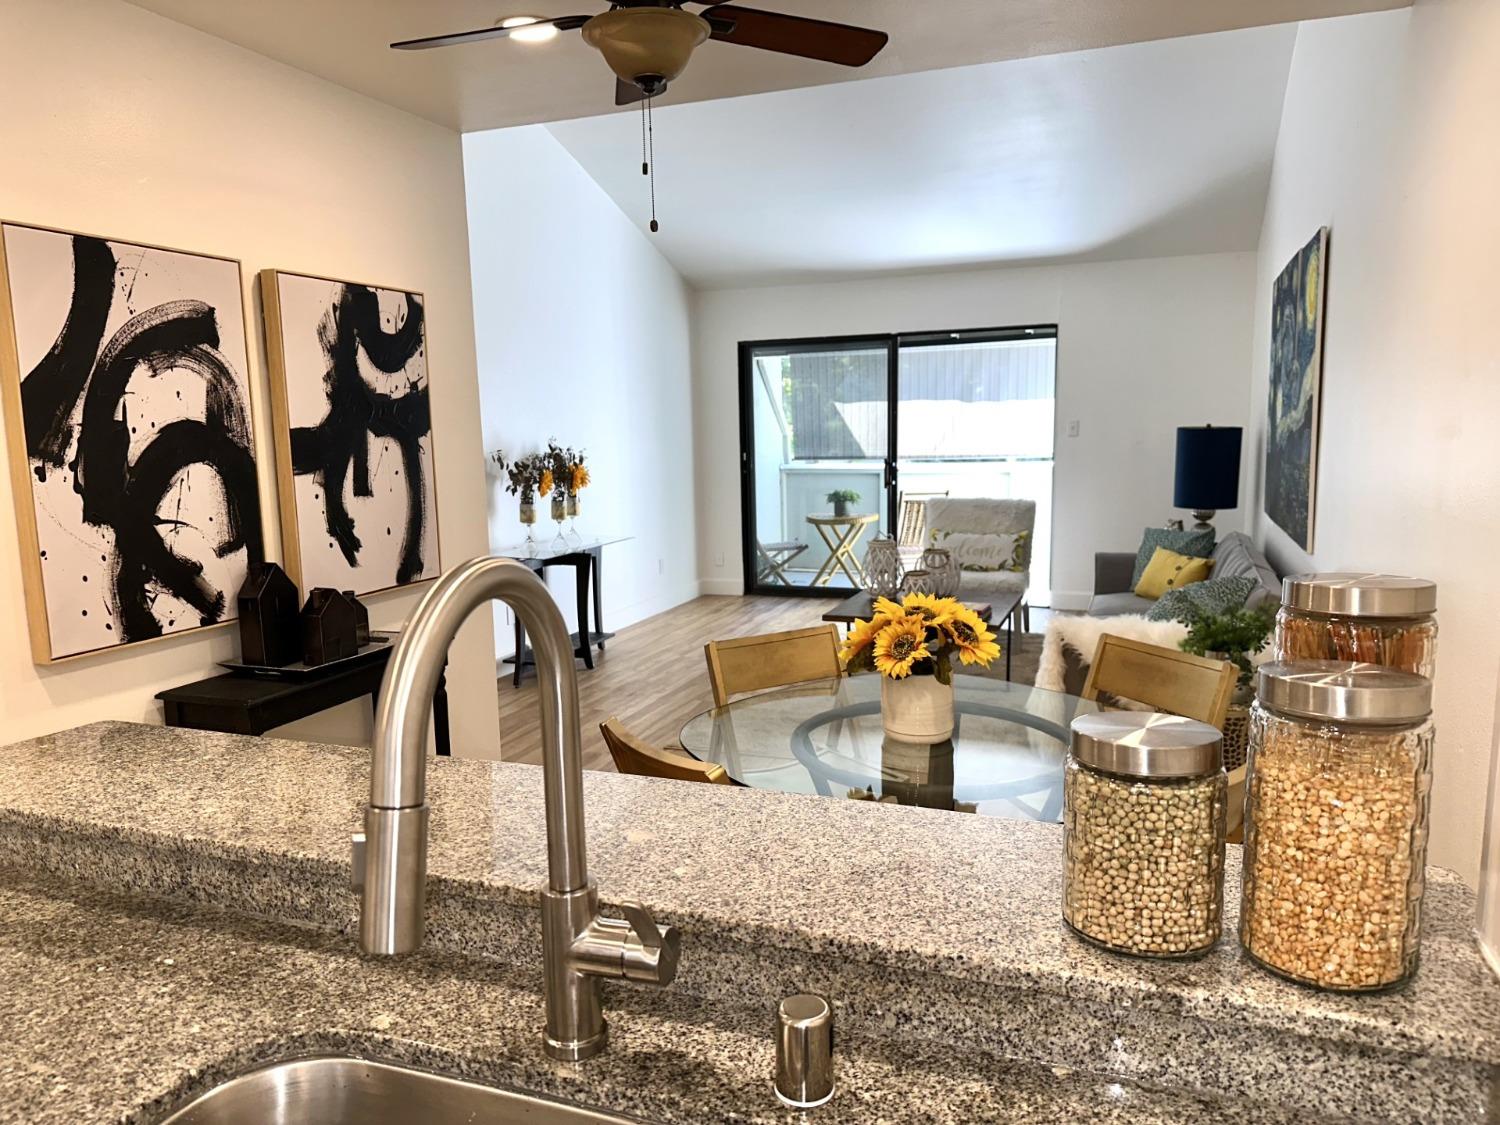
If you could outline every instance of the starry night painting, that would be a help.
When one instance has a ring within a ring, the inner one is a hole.
[[[422,294],[278,271],[264,271],[262,281],[276,421],[285,567],[302,589],[325,587],[365,594],[423,581],[440,575],[424,307]]]
[[[0,311],[0,349],[8,439],[33,657],[39,664],[215,625],[234,617],[234,597],[250,564],[264,560],[257,473],[251,432],[243,296],[238,261],[8,223],[0,227],[4,264]]]
[[[1304,551],[1313,551],[1322,362],[1329,231],[1325,226],[1294,256],[1275,281],[1271,306],[1271,350],[1266,443],[1265,511]]]

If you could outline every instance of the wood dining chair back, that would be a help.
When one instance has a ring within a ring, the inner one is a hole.
[[[1222,730],[1238,673],[1232,662],[1214,660],[1105,633],[1099,639],[1082,694],[1086,700],[1096,700],[1102,695],[1149,705],[1157,710],[1201,721]]]
[[[711,642],[704,647],[715,706],[725,706],[732,696],[839,676],[842,671],[838,657],[839,641],[837,626],[831,623],[811,628]]]
[[[674,752],[650,745],[624,728],[618,718],[612,717],[600,725],[600,729],[618,772],[632,775],[724,785],[735,784],[721,764],[702,762],[683,752]]]

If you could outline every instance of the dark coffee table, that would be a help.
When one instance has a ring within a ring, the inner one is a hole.
[[[991,625],[1004,622],[1006,637],[1005,649],[1006,667],[1006,680],[1010,679],[1014,615],[1025,597],[1023,592],[999,595],[991,602],[965,600],[963,604]],[[836,605],[822,616],[823,621],[849,626],[859,620],[868,620],[873,614],[875,596],[866,591],[858,591]]]

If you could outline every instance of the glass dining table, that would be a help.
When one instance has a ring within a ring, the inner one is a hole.
[[[681,745],[699,760],[721,764],[733,779],[748,787],[845,799],[882,801],[1013,819],[1060,822],[1063,808],[1063,770],[1073,717],[1100,710],[1095,702],[981,675],[955,675],[956,723],[952,739],[939,744],[915,744],[892,739],[882,730],[879,675],[866,673],[761,693],[700,714],[681,728]]]

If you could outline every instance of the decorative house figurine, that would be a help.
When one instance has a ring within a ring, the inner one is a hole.
[[[356,636],[357,646],[362,647],[371,643],[371,638],[368,608],[360,601],[352,590],[345,590],[342,595],[354,606],[356,613]]]
[[[242,660],[247,664],[280,667],[297,661],[301,655],[301,641],[298,617],[298,590],[287,574],[274,562],[251,563],[245,580],[237,593],[237,610]]]
[[[357,638],[358,612],[350,600],[340,591],[329,588],[314,588],[302,612],[302,638],[303,660],[310,667],[353,656],[359,649]]]

